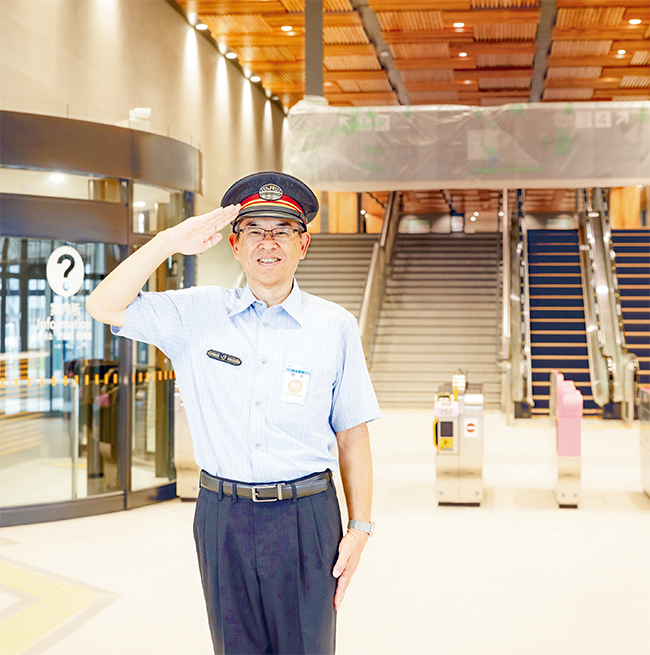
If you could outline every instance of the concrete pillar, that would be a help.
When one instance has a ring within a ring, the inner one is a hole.
[[[323,53],[323,5],[322,0],[305,0],[305,70],[306,74],[305,95],[324,96]]]

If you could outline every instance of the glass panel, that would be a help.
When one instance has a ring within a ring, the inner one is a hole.
[[[24,195],[67,198],[86,200],[98,200],[117,203],[126,203],[127,193],[126,181],[112,178],[101,178],[77,174],[64,173],[53,171],[42,171],[26,169],[0,168],[0,193],[8,193]]]
[[[72,498],[71,472],[78,498],[120,489],[117,470],[118,340],[107,327],[92,320],[85,310],[85,298],[120,259],[119,246],[99,243],[81,244],[52,240],[0,238],[0,466],[1,470],[0,505],[23,505],[36,502],[48,502]],[[70,435],[78,434],[78,445],[75,449]]]
[[[133,232],[138,233],[154,234],[179,223],[183,218],[184,199],[182,191],[166,189],[138,183],[133,183]]]
[[[132,399],[132,457],[131,490],[153,487],[174,480],[176,476],[173,455],[173,440],[174,374],[170,360],[156,347],[145,343],[133,342]],[[184,259],[182,255],[174,255],[153,274],[144,287],[144,291],[162,291],[180,287]]]

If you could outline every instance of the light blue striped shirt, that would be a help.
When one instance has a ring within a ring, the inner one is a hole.
[[[255,298],[249,287],[232,290],[209,286],[163,292],[142,292],[127,309],[125,323],[121,329],[112,327],[114,334],[155,345],[172,360],[181,394],[185,403],[197,464],[211,474],[240,481],[259,483],[289,480],[327,469],[337,469],[337,461],[332,452],[335,442],[335,433],[375,419],[381,415],[367,369],[356,320],[349,312],[336,304],[301,291],[295,281],[292,291],[282,304],[270,307]],[[309,372],[303,405],[282,399],[288,366]],[[207,351],[215,351],[242,360],[239,366],[208,356]]]

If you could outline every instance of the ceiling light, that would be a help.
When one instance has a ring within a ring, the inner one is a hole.
[[[457,55],[462,58],[463,58],[468,56],[469,55],[465,52],[461,52]]]
[[[469,85],[467,84],[471,84],[471,80],[464,80],[464,84]]]
[[[462,22],[455,22],[454,24],[453,22],[453,27],[456,28],[461,28],[465,26],[466,25]]]
[[[384,58],[389,56],[389,51],[385,50],[380,53],[380,56]]]
[[[203,23],[200,23],[196,25],[196,29],[202,31],[204,31],[208,29],[208,27],[207,25]]]
[[[630,25],[638,25],[642,22],[641,19],[630,19],[629,22]]]
[[[64,181],[65,177],[62,173],[52,173],[49,177],[50,181],[56,183],[60,183]]]
[[[470,217],[471,222],[472,221],[476,221],[476,215],[475,217],[474,215]]]
[[[254,75],[250,77],[250,81],[256,83],[261,81],[261,77],[257,75]]]
[[[293,36],[297,33],[294,31],[291,31],[287,33],[289,36]]]
[[[504,212],[503,211],[499,211],[498,214],[501,218],[502,217],[504,216]]]
[[[141,208],[146,206],[146,202],[142,201],[134,201],[133,203],[133,207],[136,208]]]
[[[478,210],[477,212],[476,210],[473,214],[474,216],[478,216],[479,214]]]
[[[276,101],[280,100],[278,99],[280,98],[276,95],[275,95],[271,97],[271,100]]]
[[[292,26],[286,25],[285,25],[281,27],[281,30],[284,32],[289,32],[293,30]]]
[[[237,55],[233,52],[229,52],[227,53],[226,53],[225,57],[232,60],[237,58]]]
[[[619,49],[617,52],[618,55],[622,55],[626,54],[626,50],[622,49]]]

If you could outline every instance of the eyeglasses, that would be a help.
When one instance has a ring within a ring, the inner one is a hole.
[[[270,234],[273,240],[281,242],[286,242],[297,232],[301,233],[301,230],[295,228],[287,227],[274,228],[269,230],[256,227],[243,227],[238,230],[238,233],[243,235],[248,240],[254,242],[259,242],[265,239],[267,234]]]

